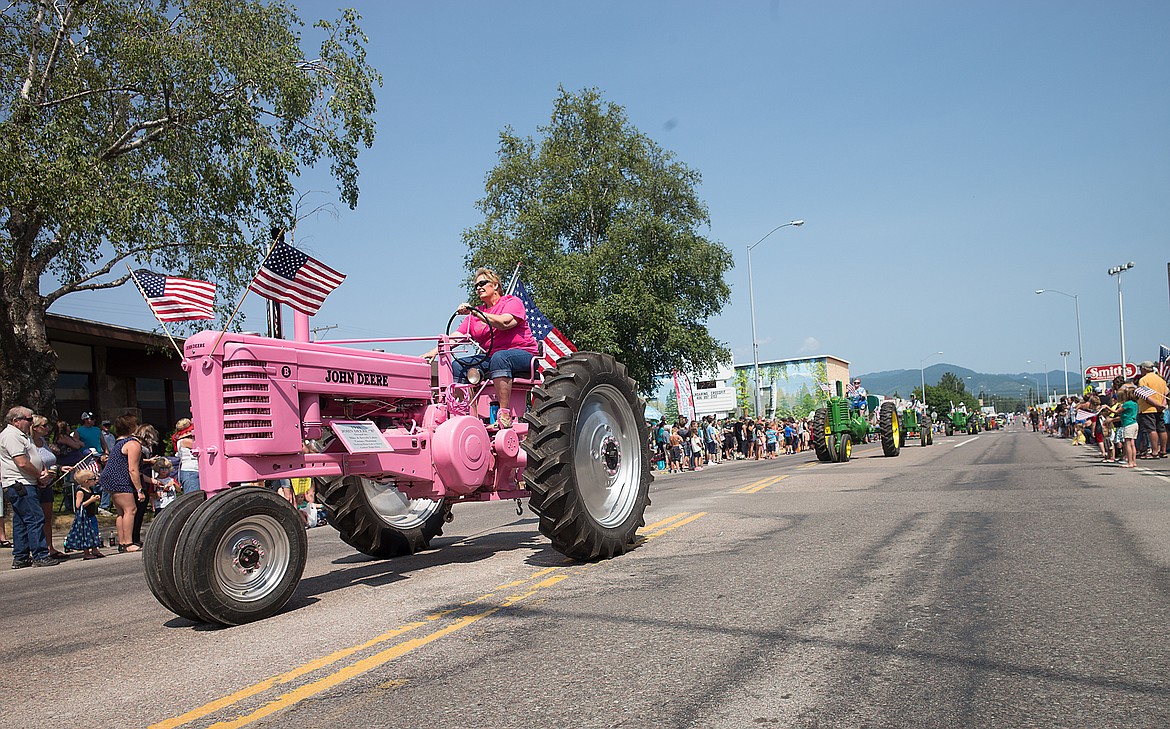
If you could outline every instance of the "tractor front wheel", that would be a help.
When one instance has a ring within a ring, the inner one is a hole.
[[[948,437],[953,436],[954,432],[954,428],[952,424],[948,423],[945,427],[945,433]]]
[[[448,510],[443,502],[429,499],[409,499],[393,485],[384,484],[359,476],[348,476],[324,482],[320,492],[327,509],[328,523],[336,529],[345,543],[368,555],[381,559],[411,554],[428,548],[432,539],[442,534],[442,529]]]
[[[920,423],[920,440],[922,446],[927,446],[932,444],[932,423],[929,419],[925,418]]]
[[[644,525],[644,512],[649,503],[649,487],[652,480],[643,403],[638,399],[635,382],[628,377],[626,367],[607,354],[580,351],[558,361],[554,369],[545,371],[543,384],[532,391],[533,407],[523,416],[530,429],[522,445],[529,461],[524,476],[531,493],[529,507],[540,517],[539,528],[558,551],[573,559],[589,561],[620,555],[637,545],[637,529]]]
[[[879,408],[879,427],[880,439],[884,455],[888,457],[897,456],[900,451],[902,439],[901,423],[894,402],[890,401],[884,401]]]
[[[848,433],[844,433],[840,435],[837,453],[837,462],[845,463],[850,460],[852,452],[852,436]]]
[[[175,615],[200,623],[203,618],[188,601],[180,590],[176,580],[175,567],[177,545],[181,532],[193,513],[206,501],[206,493],[201,490],[181,495],[154,518],[147,533],[143,549],[143,564],[147,584],[158,601]]]
[[[181,595],[206,622],[237,625],[269,617],[283,608],[295,590],[305,567],[307,552],[306,528],[296,509],[279,495],[262,488],[240,486],[212,496],[193,512],[179,536],[176,552],[175,576]]]

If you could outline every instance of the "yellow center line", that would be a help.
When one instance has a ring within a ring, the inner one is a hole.
[[[799,469],[803,469],[811,467],[818,465],[819,461],[812,461],[797,467]]]
[[[249,714],[230,721],[218,722],[210,726],[216,729],[233,729],[241,727],[282,710],[364,673],[470,625],[502,609],[502,607],[494,607],[483,612],[462,618],[442,629],[427,635],[404,642],[363,659],[334,673],[286,693]]]
[[[424,622],[414,622],[403,625],[360,644],[343,649],[304,664],[287,672],[269,678],[173,718],[151,725],[149,729],[172,729],[213,713],[281,684],[287,683],[299,677],[335,663],[345,658],[393,639],[409,631],[423,626],[428,622],[436,621],[452,613],[459,612],[457,607],[423,617]],[[526,578],[501,585],[493,591],[479,596],[462,604],[462,606],[470,606],[491,597],[500,591],[514,588],[566,568],[562,567],[551,567],[540,570]]]
[[[500,605],[476,614],[464,617],[443,628],[432,633],[409,640],[358,661],[329,675],[289,692],[248,714],[230,721],[218,722],[212,725],[212,729],[236,729],[289,707],[369,671],[470,625],[503,609],[514,605],[543,589],[550,587],[570,577],[571,573],[562,573],[544,579],[527,592],[511,596]]]
[[[747,493],[749,489],[764,484],[768,481],[770,477],[768,478],[764,478],[751,483],[740,487],[732,491],[732,493]]]
[[[526,578],[497,586],[494,590],[462,604],[468,606],[489,598],[501,591],[515,588],[543,577],[527,591],[510,595],[499,605],[475,614],[462,617],[434,632],[397,644],[284,694],[246,715],[212,725],[220,728],[241,727],[284,709],[457,631],[563,581],[580,572],[562,567],[551,567],[540,570]],[[244,700],[390,640],[458,611],[451,609],[426,616],[423,620],[405,624],[364,642],[313,660],[284,673],[271,677],[175,717],[150,725],[150,729],[173,729],[214,713]],[[689,515],[684,512],[651,524],[644,529],[658,529],[647,535],[646,539],[660,536],[705,516],[707,511]]]
[[[645,538],[649,539],[660,536],[674,529],[678,528],[694,521],[707,514],[707,512],[699,512],[683,520],[673,524],[667,527],[646,535]]]
[[[765,483],[750,490],[742,492],[744,493],[754,494],[789,477],[791,474],[783,474],[772,479]]]
[[[688,512],[683,512],[666,518],[659,521],[643,527],[642,532],[655,529],[687,516]]]
[[[287,672],[269,678],[173,718],[151,725],[149,729],[171,729],[208,715],[281,684],[289,682],[303,675],[332,664],[352,655],[397,637],[426,624],[422,622],[412,622],[391,630],[363,643],[343,649],[304,664]]]

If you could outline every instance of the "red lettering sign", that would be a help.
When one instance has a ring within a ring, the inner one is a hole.
[[[1093,381],[1110,381],[1117,376],[1123,374],[1121,364],[1111,364],[1087,367],[1084,374],[1086,378]],[[1130,380],[1138,374],[1138,369],[1133,363],[1126,363],[1123,375],[1126,380]]]

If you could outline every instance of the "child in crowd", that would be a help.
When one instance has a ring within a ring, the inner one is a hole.
[[[683,455],[682,446],[683,439],[679,434],[677,426],[672,426],[672,428],[669,442],[670,446],[669,455],[670,459],[668,472],[673,473],[681,473],[681,467]]]
[[[176,481],[171,475],[171,463],[166,457],[160,457],[155,459],[153,463],[155,471],[155,484],[153,488],[153,507],[156,514],[175,500],[179,486]]]
[[[64,542],[65,550],[82,550],[86,561],[106,556],[97,549],[100,545],[100,530],[97,518],[98,503],[101,495],[97,491],[97,475],[91,471],[78,469],[73,472],[75,514],[72,526]]]
[[[1118,391],[1116,399],[1120,403],[1118,428],[1120,431],[1126,463],[1121,465],[1125,468],[1136,468],[1136,441],[1138,428],[1137,421],[1138,408],[1135,387],[1131,384],[1126,384]]]

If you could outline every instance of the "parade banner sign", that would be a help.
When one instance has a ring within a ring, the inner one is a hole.
[[[690,382],[686,375],[675,370],[673,374],[678,406],[678,410],[679,414],[685,416],[688,421],[695,419],[696,415],[695,407]]]

